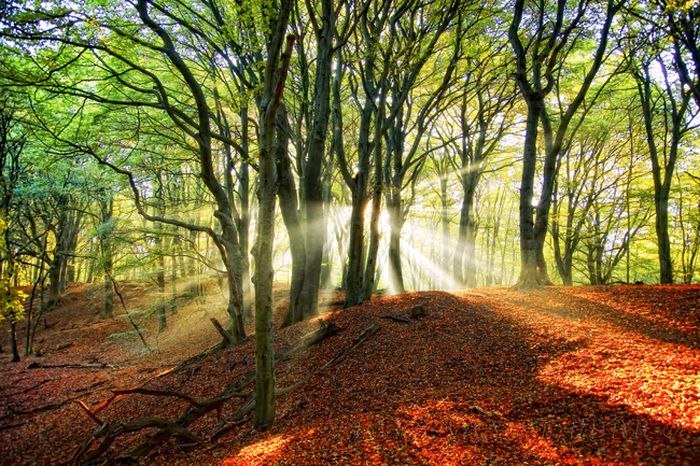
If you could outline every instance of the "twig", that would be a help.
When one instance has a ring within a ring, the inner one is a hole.
[[[103,423],[90,409],[83,401],[79,400],[74,400],[86,413],[89,417],[99,425],[102,425]]]
[[[153,354],[153,351],[147,343],[139,327],[137,326],[127,308],[122,294],[116,281],[113,277],[110,271],[105,268],[104,272],[106,273],[112,284],[113,288],[119,299],[123,309],[130,323],[134,329],[137,333],[142,343],[149,353]]]

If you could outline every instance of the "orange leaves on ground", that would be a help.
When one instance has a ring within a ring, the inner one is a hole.
[[[342,352],[373,321],[382,329],[342,359],[278,401],[278,420],[268,432],[254,432],[249,424],[239,426],[217,440],[184,450],[171,443],[165,445],[147,462],[158,464],[348,464],[423,464],[446,465],[475,464],[697,464],[700,460],[700,308],[700,286],[618,286],[548,288],[525,293],[502,289],[480,290],[480,294],[418,293],[376,299],[364,305],[325,315],[343,331],[278,366],[277,386],[289,387]],[[176,389],[197,397],[210,396],[252,368],[252,346],[248,344],[210,354],[186,370],[169,373],[147,385],[153,389]],[[2,453],[15,462],[36,463],[38,457],[31,447],[37,431],[54,443],[74,447],[82,439],[85,417],[73,406],[18,418],[37,426],[3,430]],[[177,414],[180,403],[133,396],[119,399],[99,415],[125,420],[153,413],[168,418]],[[54,389],[57,399],[74,393],[62,388],[71,383],[86,385],[77,372],[38,369],[31,373],[54,380],[37,387],[35,397]],[[143,358],[113,373],[127,373],[130,381],[144,380],[173,365]],[[309,322],[278,331],[277,344],[281,349],[319,324]],[[415,305],[423,305],[428,314],[409,323],[382,319],[387,315],[402,315]],[[0,394],[14,393],[35,383],[28,370],[18,374]],[[193,433],[204,438],[219,422],[213,413],[192,426]],[[39,400],[17,395],[7,406],[37,406]],[[96,406],[108,395],[82,390],[81,397]]]

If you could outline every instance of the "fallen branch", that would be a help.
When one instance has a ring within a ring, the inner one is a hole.
[[[169,374],[173,374],[178,372],[192,364],[203,359],[214,351],[223,347],[222,343],[218,343],[212,346],[201,352],[187,359],[178,365],[168,370],[162,372],[155,377],[157,378],[161,378]]]
[[[116,439],[122,435],[139,431],[149,428],[156,428],[155,432],[147,436],[145,440],[132,449],[115,459],[132,461],[146,455],[169,439],[174,437],[187,441],[188,446],[202,441],[187,430],[189,425],[215,409],[219,414],[224,403],[233,398],[244,398],[242,405],[213,432],[211,438],[221,435],[245,419],[255,406],[255,393],[243,393],[244,389],[255,381],[255,371],[250,371],[237,382],[228,386],[219,395],[202,401],[181,392],[141,388],[112,390],[113,396],[92,410],[80,403],[87,415],[96,422],[102,422],[96,415],[105,409],[121,396],[136,394],[149,396],[172,397],[187,401],[189,405],[174,422],[155,417],[149,417],[125,423],[111,424],[104,422],[88,437],[84,440],[75,452],[70,462],[72,464],[84,464],[94,462],[107,452]],[[275,359],[277,363],[289,359],[297,352],[336,334],[341,330],[333,324],[320,321],[320,328],[299,339],[289,347],[277,353]],[[181,364],[169,374],[183,367]]]
[[[85,369],[103,369],[107,368],[114,369],[118,369],[120,367],[104,363],[94,364],[44,364],[37,362],[32,362],[26,369],[47,368],[62,368]]]
[[[51,411],[58,409],[73,401],[77,399],[77,397],[73,397],[63,401],[49,404],[28,410],[15,410],[9,409],[9,414],[0,417],[0,419],[3,419],[17,415],[30,415],[35,414],[40,412]]]
[[[86,413],[89,417],[99,425],[102,425],[103,423],[96,415],[83,401],[79,400],[74,400]]]
[[[351,351],[359,346],[370,337],[379,331],[381,327],[376,323],[372,323],[356,338],[353,341],[350,347],[337,355],[321,367],[318,372],[332,366],[336,365],[350,353]]]
[[[85,387],[83,387],[77,388],[73,390],[75,393],[87,391],[95,388],[102,385],[106,384],[109,380],[99,380]]]
[[[210,320],[212,324],[220,335],[222,336],[223,340],[223,346],[226,347],[234,345],[236,342],[235,338],[224,328],[216,318],[212,317]]]
[[[381,318],[390,320],[402,323],[412,323],[413,321],[409,318],[405,316],[401,315],[382,315]]]
[[[426,308],[422,305],[418,305],[410,309],[409,309],[407,313],[395,315],[390,314],[382,315],[381,318],[390,320],[402,323],[412,323],[415,319],[419,319],[426,316],[427,312]]]
[[[323,340],[340,332],[340,329],[332,322],[326,323],[322,320],[320,320],[320,326],[318,330],[308,333],[295,342],[289,347],[276,353],[276,362],[280,362],[285,360],[298,351],[304,348],[307,348]]]

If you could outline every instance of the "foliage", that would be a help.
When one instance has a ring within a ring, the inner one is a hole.
[[[24,301],[27,297],[26,293],[20,290],[16,287],[12,286],[9,279],[2,279],[0,282],[0,324],[5,320],[13,324],[21,321],[24,317]]]

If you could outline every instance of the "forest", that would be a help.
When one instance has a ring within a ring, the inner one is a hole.
[[[0,10],[0,464],[102,464],[123,461],[172,464],[698,464],[700,453],[700,3],[696,0],[43,0],[4,0]]]

